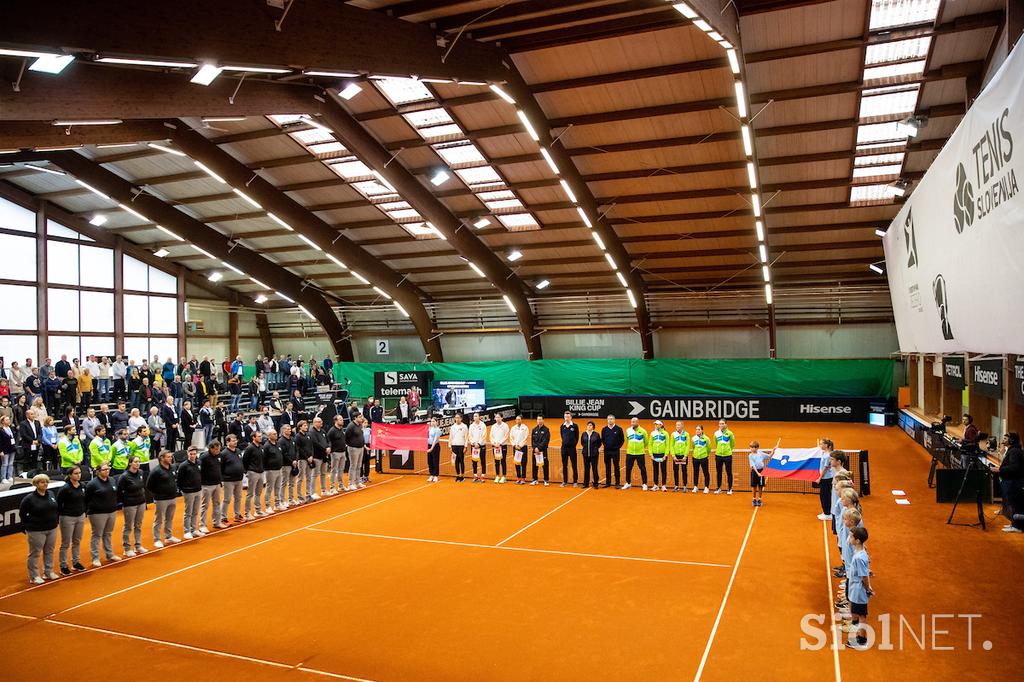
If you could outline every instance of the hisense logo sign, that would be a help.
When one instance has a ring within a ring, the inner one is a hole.
[[[973,368],[973,378],[975,383],[985,384],[995,386],[999,386],[999,376],[997,372],[990,370],[983,369],[981,366],[975,365]]]
[[[1013,157],[1014,141],[1006,121],[1013,120],[1007,107],[989,126],[972,148],[971,158],[958,164],[956,174],[956,184],[953,203],[954,227],[959,234],[972,226],[976,220],[980,222],[994,210],[1018,193],[1018,184],[1014,169],[1009,166]]]

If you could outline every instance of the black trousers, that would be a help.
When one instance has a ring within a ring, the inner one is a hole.
[[[643,486],[648,483],[648,479],[645,459],[646,455],[633,455],[627,454],[626,465],[626,472],[625,479],[627,484],[631,484],[631,477],[633,466],[638,464],[640,472]]]
[[[440,443],[436,442],[427,452],[428,471],[430,476],[439,476],[440,454]]]
[[[586,489],[590,484],[591,478],[591,472],[593,476],[593,484],[595,488],[599,485],[598,462],[599,457],[596,454],[591,456],[583,455],[583,468],[584,476],[583,485]]]
[[[480,455],[479,460],[471,458],[472,468],[474,474],[477,474],[478,464],[482,475],[486,476],[486,446],[480,446]]]
[[[465,472],[465,445],[453,445],[451,447],[453,455],[456,475],[458,477],[462,477]]]
[[[575,484],[578,482],[577,457],[576,447],[568,448],[562,447],[561,452],[563,479],[563,483],[569,483],[568,476],[568,470],[567,466],[571,463],[572,473],[572,483]]]
[[[113,379],[113,392],[112,397],[113,401],[123,400],[127,400],[127,391],[126,382],[124,378]]]
[[[708,458],[693,458],[694,482],[694,487],[700,487],[700,473],[703,472],[704,478],[704,487],[710,487],[710,478]]]
[[[723,476],[723,467],[727,473],[728,487],[731,491],[733,487],[733,475],[732,456],[720,457],[716,455],[715,459],[716,467],[716,488],[721,489]]]
[[[821,509],[823,514],[831,514],[832,478],[822,479],[819,483],[819,498]]]
[[[507,467],[508,447],[505,445],[500,446],[502,455],[500,458],[495,457],[495,472],[496,476],[505,476],[507,473]],[[493,454],[493,446],[490,447],[491,450]]]
[[[514,469],[517,479],[523,480],[526,478],[527,468],[527,459],[530,455],[526,447],[524,446],[521,452],[522,452],[520,463],[514,463]]]
[[[543,469],[543,480],[548,483],[549,479],[549,460],[546,449],[541,450],[543,457],[543,463],[541,468]],[[536,453],[531,450],[531,472],[533,481],[538,481],[538,465],[536,459]]]
[[[620,450],[615,450],[609,451],[605,449],[604,461],[605,459],[606,481],[606,485],[611,485],[614,477],[614,484],[617,488],[620,484]]]
[[[667,485],[667,460],[663,459],[662,461],[652,461],[653,481],[654,485],[659,485],[659,479],[660,481],[660,485]]]
[[[687,463],[685,459],[675,459],[674,457],[673,463],[674,487],[680,487],[680,481],[683,488],[688,485],[688,474]]]

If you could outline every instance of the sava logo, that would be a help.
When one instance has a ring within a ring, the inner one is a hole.
[[[410,383],[417,383],[419,378],[416,373],[384,372],[384,381],[385,385],[392,385]]]
[[[972,157],[966,164],[960,162],[957,167],[953,211],[956,232],[961,233],[975,222],[984,219],[987,215],[1018,193],[1018,184],[1014,169],[1010,167],[1013,151],[1013,137],[1006,124],[1008,120],[1013,120],[1007,108],[991,123],[972,148]]]
[[[918,263],[915,229],[912,214],[912,209],[908,209],[908,213],[903,226],[908,255],[907,264],[907,268],[916,267]]]
[[[935,304],[939,314],[943,338],[947,340],[951,340],[955,338],[949,321],[948,298],[946,284],[943,276],[940,274],[934,278],[932,285],[933,293]]]
[[[852,413],[852,408],[849,406],[828,406],[812,404],[801,404],[799,410],[800,414],[832,414],[847,415]]]

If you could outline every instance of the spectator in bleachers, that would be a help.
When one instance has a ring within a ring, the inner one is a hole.
[[[139,403],[139,392],[142,386],[142,379],[140,371],[137,367],[130,366],[127,376],[127,387],[129,404],[133,407],[138,407]]]
[[[180,422],[179,411],[176,402],[172,396],[167,396],[160,410],[160,415],[165,425],[165,447],[172,451],[176,449],[178,428]]]
[[[111,365],[110,374],[112,381],[112,399],[117,400],[127,400],[127,365],[122,357],[118,357]]]
[[[69,370],[62,381],[60,391],[60,403],[61,411],[70,407],[75,407],[78,403],[78,379],[76,378],[73,370]]]
[[[62,378],[67,376],[68,373],[71,369],[71,364],[68,362],[66,354],[61,356],[60,360],[54,364],[53,369],[56,375]]]
[[[20,367],[18,361],[13,361],[8,372],[8,377],[10,381],[11,394],[15,396],[24,392],[24,384],[30,373]]]
[[[82,370],[77,382],[80,409],[84,409],[93,402],[93,375],[88,367],[82,368]]]
[[[100,425],[100,421],[96,416],[94,408],[90,407],[86,411],[86,417],[81,420],[81,434],[84,441],[89,440],[95,437],[95,430],[98,425]]]
[[[131,415],[126,409],[126,404],[122,401],[117,404],[118,409],[110,415],[110,427],[115,433],[128,427],[128,423]]]
[[[175,374],[175,365],[171,357],[168,356],[166,361],[162,367],[162,377],[165,383],[169,384],[173,381]]]
[[[22,394],[16,398],[12,406],[13,415],[12,418],[12,422],[15,426],[19,425],[25,419],[25,415],[30,407],[30,403],[26,395]]]
[[[151,447],[151,456],[155,458],[158,456],[161,450],[161,445],[165,442],[166,426],[164,421],[161,417],[159,408],[155,405],[150,408],[147,423],[150,431],[152,444]]]
[[[59,398],[62,382],[57,377],[55,372],[51,370],[48,375],[44,383],[44,387],[43,396],[47,410],[55,412],[59,412]]]
[[[199,424],[202,429],[204,436],[204,446],[208,447],[212,440],[213,430],[215,422],[213,410],[210,399],[205,399],[197,417],[199,418]]]
[[[23,395],[27,398],[29,402],[42,395],[42,388],[43,384],[39,372],[38,368],[32,368],[23,385],[24,391]]]
[[[139,428],[147,425],[146,419],[142,417],[139,408],[133,408],[130,413],[130,416],[127,424],[130,433],[136,433]]]
[[[180,421],[184,442],[183,447],[186,449],[192,445],[193,436],[197,425],[197,419],[192,409],[192,402],[186,399],[183,403],[182,409],[180,415]]]
[[[97,400],[104,403],[110,399],[110,385],[111,371],[112,367],[109,358],[104,356],[100,360],[97,364]]]

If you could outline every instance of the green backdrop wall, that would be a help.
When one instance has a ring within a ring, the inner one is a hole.
[[[434,379],[484,380],[489,400],[516,400],[521,395],[611,394],[642,395],[873,396],[889,397],[894,394],[894,361],[886,359],[828,360],[714,359],[666,359],[649,361],[629,359],[568,359],[564,360],[468,362],[464,363],[341,363],[334,366],[335,381],[351,380],[350,395],[361,400],[373,393],[373,372],[424,370],[434,371]]]

